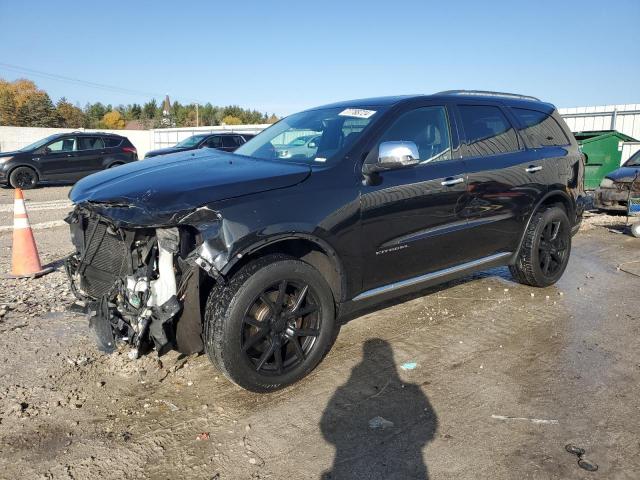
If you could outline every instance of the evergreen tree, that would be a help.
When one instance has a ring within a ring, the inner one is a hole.
[[[16,122],[19,126],[42,127],[59,127],[61,124],[61,120],[49,96],[45,93],[38,91],[35,95],[30,95],[22,105],[18,108]]]
[[[8,126],[16,124],[16,115],[17,111],[15,99],[13,93],[8,87],[4,87],[0,82],[0,125]]]

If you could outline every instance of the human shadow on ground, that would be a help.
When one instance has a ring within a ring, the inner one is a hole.
[[[437,428],[437,417],[427,397],[418,385],[402,381],[395,366],[392,348],[386,340],[372,339],[364,343],[362,361],[354,367],[347,382],[338,388],[329,401],[322,415],[320,426],[324,438],[335,446],[336,452],[332,469],[322,474],[322,480],[363,479],[428,479],[427,466],[423,457],[423,450],[427,443],[433,439]]]

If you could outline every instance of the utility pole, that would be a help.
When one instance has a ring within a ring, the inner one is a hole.
[[[196,109],[196,125],[198,128],[199,124],[199,107],[198,102],[195,103]]]

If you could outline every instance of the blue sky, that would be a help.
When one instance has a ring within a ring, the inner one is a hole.
[[[0,62],[17,66],[140,92],[133,94],[95,88],[32,75],[21,74],[0,65],[0,78],[30,77],[55,99],[64,96],[74,102],[100,101],[114,104],[146,101],[152,95],[169,93],[172,99],[240,105],[283,115],[331,101],[382,95],[432,92],[456,88],[487,89],[532,94],[561,106],[625,103],[640,103],[640,0],[526,1],[379,1],[328,0],[314,1],[244,0],[240,2],[218,1],[29,1],[0,0]]]

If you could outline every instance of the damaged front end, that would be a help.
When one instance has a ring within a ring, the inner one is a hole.
[[[626,212],[628,208],[628,202],[631,196],[635,198],[640,196],[640,181],[635,177],[617,179],[613,179],[605,177],[601,183],[600,187],[595,191],[594,198],[594,204],[598,209],[611,211]]]
[[[174,348],[184,353],[194,353],[202,350],[201,303],[199,292],[202,281],[194,250],[198,242],[198,232],[187,226],[155,227],[133,227],[117,222],[86,207],[78,206],[67,218],[76,252],[67,258],[65,267],[74,293],[83,304],[97,338],[99,348],[106,352],[114,352],[117,342],[124,342],[132,346],[130,355],[133,359],[154,348],[161,355]]]

